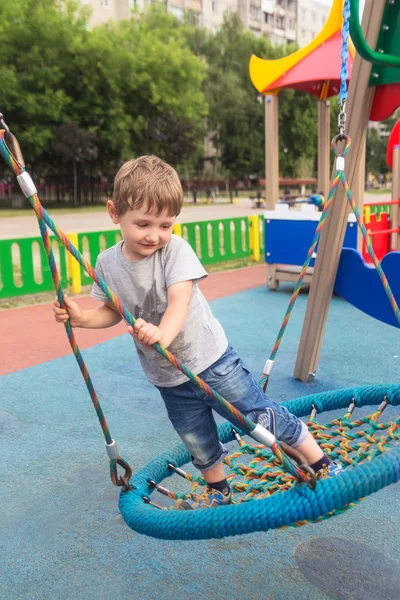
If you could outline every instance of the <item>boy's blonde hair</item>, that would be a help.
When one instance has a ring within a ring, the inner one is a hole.
[[[122,166],[115,177],[113,200],[118,215],[121,216],[130,209],[141,208],[146,202],[149,212],[158,216],[165,211],[171,216],[176,216],[180,213],[183,201],[183,190],[178,176],[174,168],[156,156],[146,155],[127,162]]]

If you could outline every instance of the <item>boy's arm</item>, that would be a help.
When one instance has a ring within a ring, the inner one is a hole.
[[[192,293],[193,281],[189,280],[172,285],[167,289],[168,306],[159,326],[163,334],[161,343],[166,349],[171,344],[181,330],[188,313]]]
[[[158,327],[141,319],[136,320],[134,329],[128,325],[128,331],[133,335],[134,339],[149,349],[157,342],[161,344],[166,348],[171,344],[181,330],[188,313],[192,293],[193,281],[189,280],[174,284],[169,287],[167,292],[168,304],[167,309]]]
[[[61,309],[57,299],[53,302],[53,311],[57,322],[64,323],[69,320],[72,327],[89,328],[107,328],[115,325],[121,321],[122,317],[114,308],[111,304],[105,303],[95,309],[82,311],[77,303],[71,300],[66,294],[64,297],[65,301],[66,309]]]
[[[102,305],[91,310],[82,311],[82,318],[81,323],[76,326],[83,328],[91,328],[95,329],[100,328],[106,328],[114,326],[119,323],[122,319],[121,315],[116,310],[113,306],[107,303],[103,303]]]

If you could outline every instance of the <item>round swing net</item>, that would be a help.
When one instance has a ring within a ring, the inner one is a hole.
[[[202,478],[181,468],[190,462],[190,456],[182,444],[156,458],[133,477],[130,466],[121,456],[111,435],[96,392],[68,320],[65,327],[70,344],[88,389],[104,435],[112,482],[122,488],[119,505],[123,518],[131,528],[143,534],[166,539],[200,539],[215,538],[314,522],[333,516],[351,507],[360,499],[400,480],[400,418],[388,416],[400,403],[400,385],[382,385],[351,388],[319,394],[285,402],[287,409],[299,417],[309,416],[308,427],[325,453],[345,468],[338,476],[317,480],[315,474],[299,453],[275,439],[272,434],[243,415],[193,373],[173,355],[158,343],[153,348],[204,391],[230,422],[219,426],[220,441],[233,445],[232,451],[224,460],[230,471],[228,478],[233,494],[233,504],[212,510],[175,511],[175,500],[199,493],[205,483]],[[344,158],[350,148],[350,139],[344,134],[347,75],[346,71],[349,4],[346,0],[344,9],[342,86],[340,98],[339,133],[332,144],[337,160],[336,172],[311,246],[291,299],[274,347],[259,383],[265,391],[281,341],[338,185],[342,183],[349,203],[355,214],[368,249],[397,319],[400,325],[400,312],[388,282],[374,251],[344,174]],[[19,145],[0,116],[0,152],[17,177],[20,187],[35,211],[60,306],[65,307],[64,296],[47,229],[53,233],[104,292],[126,322],[133,327],[135,320],[118,298],[53,221],[40,203],[34,183],[26,171]],[[336,410],[344,411],[327,423],[319,424],[315,415]],[[163,480],[172,477],[177,490],[173,491],[162,485]],[[243,439],[246,434],[251,436],[258,444],[251,444]],[[337,150],[341,141],[346,142],[343,151]]]

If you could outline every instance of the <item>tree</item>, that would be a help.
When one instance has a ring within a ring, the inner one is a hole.
[[[204,82],[204,90],[209,107],[208,130],[215,133],[213,140],[217,148],[224,171],[233,177],[246,177],[253,173],[263,177],[265,173],[264,146],[265,142],[264,107],[257,92],[251,82],[249,74],[249,61],[252,54],[267,59],[276,59],[295,51],[294,47],[272,46],[268,39],[255,36],[244,27],[237,13],[226,17],[222,28],[214,35],[197,28],[187,28],[187,35],[192,51],[205,60],[208,68],[207,77]],[[279,95],[279,122],[280,174],[284,176],[295,176],[308,164],[309,176],[315,173],[317,142],[317,102],[315,98],[307,94],[291,90],[283,90]]]
[[[191,52],[183,32],[174,18],[158,7],[141,17],[88,29],[86,20],[87,12],[76,2],[68,0],[2,0],[0,7],[0,105],[32,168],[42,175],[56,169],[51,143],[60,132],[59,125],[75,123],[77,130],[95,136],[98,149],[98,168],[110,176],[122,161],[134,155],[152,152],[155,147],[160,156],[176,163],[188,160],[200,150],[207,105],[201,88],[205,72],[205,65]]]
[[[84,12],[80,11],[76,2],[47,0],[2,0],[0,4],[0,77],[2,84],[0,90],[0,105],[6,118],[19,140],[24,153],[32,161],[38,158],[47,147],[53,136],[54,125],[64,122],[71,100],[63,85],[64,73],[73,58],[73,49],[76,41],[87,35]]]
[[[379,175],[383,175],[389,172],[389,168],[386,162],[386,144],[387,142],[380,138],[378,130],[374,128],[368,130],[367,136],[366,157],[366,172],[374,174],[375,176]]]

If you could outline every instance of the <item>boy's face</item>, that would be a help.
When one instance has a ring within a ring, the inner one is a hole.
[[[122,235],[124,240],[123,251],[124,256],[129,260],[139,260],[144,257],[152,255],[156,251],[166,245],[170,240],[174,223],[176,217],[170,216],[165,212],[158,216],[147,212],[147,206],[145,203],[141,208],[129,210],[122,215],[118,216],[115,209],[114,203],[110,200],[107,204],[108,211],[113,223],[120,225]]]

